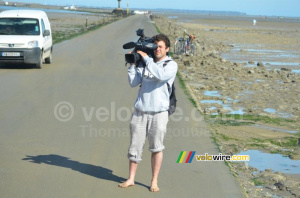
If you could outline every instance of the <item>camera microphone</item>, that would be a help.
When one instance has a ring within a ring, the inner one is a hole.
[[[132,42],[129,42],[123,45],[123,49],[130,49],[136,47],[136,43]]]

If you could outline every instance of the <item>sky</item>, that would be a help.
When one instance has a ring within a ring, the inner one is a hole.
[[[300,0],[122,0],[121,5],[122,9],[127,7],[127,2],[129,2],[129,8],[134,8],[153,9],[157,8],[170,9],[203,10],[210,11],[236,11],[246,13],[249,15],[258,15],[277,16],[281,16],[300,17]],[[20,2],[37,3],[55,5],[65,5],[70,4],[79,5],[83,5],[99,7],[118,7],[118,0],[14,0]]]

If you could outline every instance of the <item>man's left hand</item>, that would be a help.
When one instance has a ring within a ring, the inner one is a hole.
[[[148,56],[145,52],[138,50],[137,53],[138,53],[143,57]]]

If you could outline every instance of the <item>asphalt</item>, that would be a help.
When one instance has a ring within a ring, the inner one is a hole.
[[[150,155],[147,142],[144,149],[143,160],[138,169],[135,186],[125,189],[118,188],[117,183],[127,180],[128,172],[127,150],[129,145],[129,123],[138,88],[131,88],[127,81],[127,69],[124,65],[124,56],[126,52],[121,48],[124,43],[138,40],[135,31],[139,28],[145,29],[146,36],[151,36],[157,33],[153,24],[144,16],[133,16],[116,22],[84,35],[61,43],[54,46],[53,63],[49,65],[45,64],[41,70],[23,66],[0,65],[0,72],[0,187],[1,197],[9,198],[26,197],[73,197],[159,197],[202,197],[209,198],[226,197],[230,198],[243,197],[238,183],[232,175],[224,162],[198,162],[194,157],[191,163],[185,163],[186,157],[183,163],[175,163],[181,151],[195,151],[196,155],[213,154],[220,154],[211,137],[209,127],[191,103],[176,80],[178,104],[178,115],[171,116],[165,141],[164,159],[159,178],[160,193],[149,193],[149,188],[151,177]]]

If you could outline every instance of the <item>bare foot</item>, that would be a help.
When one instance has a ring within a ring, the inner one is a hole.
[[[134,181],[128,180],[122,183],[118,184],[118,187],[122,188],[126,188],[132,186],[134,186]]]
[[[152,182],[150,187],[150,191],[153,192],[157,192],[161,189],[158,188],[157,182]]]

